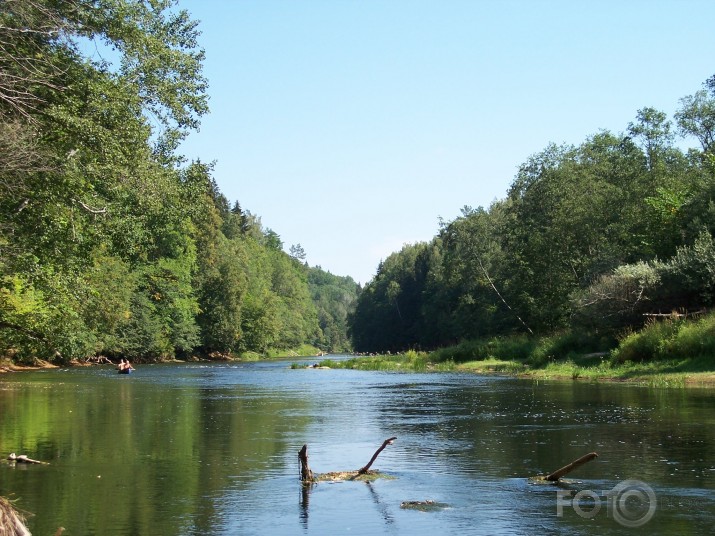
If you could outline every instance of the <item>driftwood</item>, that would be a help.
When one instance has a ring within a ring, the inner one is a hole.
[[[564,476],[590,461],[591,461],[599,456],[596,452],[591,452],[577,459],[565,466],[545,476],[538,476],[533,478],[532,480],[552,483],[557,482]]]
[[[0,496],[0,534],[10,536],[31,536],[31,534],[24,524],[24,520],[21,514],[17,512],[10,502],[6,499]]]
[[[32,464],[50,464],[47,462],[40,461],[36,460],[30,458],[25,455],[16,455],[15,453],[11,453],[7,459],[12,462]]]
[[[301,481],[305,483],[314,482],[315,480],[313,473],[308,464],[307,445],[308,444],[304,444],[298,454],[300,466]]]
[[[310,483],[318,481],[333,481],[360,480],[371,481],[381,476],[377,471],[370,471],[370,468],[378,456],[388,445],[392,444],[398,437],[391,437],[383,442],[366,465],[358,470],[354,471],[338,472],[332,472],[316,475],[314,475],[308,464],[307,445],[303,445],[298,454],[300,466],[300,478],[303,483]]]

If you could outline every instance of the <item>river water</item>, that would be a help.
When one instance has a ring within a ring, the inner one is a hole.
[[[414,374],[290,368],[291,360],[234,364],[145,365],[129,376],[119,375],[108,366],[9,374],[0,377],[0,457],[13,452],[49,462],[49,466],[0,463],[0,493],[27,514],[27,526],[35,536],[48,536],[65,526],[64,536],[112,535],[359,534],[439,535],[444,534],[703,534],[715,534],[715,389],[653,388],[619,384],[544,382],[467,374]],[[306,488],[299,483],[297,452],[307,443],[311,468],[317,473],[357,469],[366,464],[386,437],[397,436],[372,466],[392,477],[372,482],[319,483]],[[576,470],[559,486],[533,484],[528,477],[553,471],[592,450],[600,456]],[[429,511],[401,508],[403,501],[429,501],[440,503]]]

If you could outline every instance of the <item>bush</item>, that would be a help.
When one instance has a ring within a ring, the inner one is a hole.
[[[666,356],[668,343],[676,336],[683,322],[674,318],[661,321],[649,321],[641,331],[629,334],[622,339],[618,348],[613,351],[612,358],[616,363],[623,363],[628,361],[639,362],[662,358]]]
[[[438,362],[453,361],[457,363],[475,360],[483,360],[491,358],[506,360],[526,360],[534,350],[535,342],[527,336],[518,335],[509,337],[500,337],[487,340],[466,340],[455,346],[437,350],[431,356],[434,361]]]
[[[694,358],[703,357],[715,359],[715,315],[709,315],[701,319],[693,322],[684,322],[677,334],[667,345],[664,350],[670,357],[681,357]]]
[[[603,275],[589,287],[577,295],[573,300],[574,324],[590,329],[611,329],[626,325],[640,325],[642,321],[642,313],[653,307],[648,298],[660,287],[663,265],[658,262],[647,263],[642,262],[618,267],[610,274]]]
[[[528,361],[531,366],[537,367],[545,365],[547,362],[555,360],[574,359],[585,354],[611,350],[617,343],[612,337],[604,336],[595,333],[573,330],[543,338],[535,348]]]

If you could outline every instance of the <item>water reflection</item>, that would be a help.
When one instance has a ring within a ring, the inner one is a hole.
[[[395,374],[332,370],[291,370],[286,362],[230,365],[147,366],[128,378],[100,368],[22,374],[0,379],[0,455],[16,452],[52,462],[50,466],[13,468],[0,464],[0,494],[22,497],[21,508],[37,514],[27,521],[34,534],[52,534],[61,525],[74,535],[183,534],[318,534],[351,532],[361,534],[523,534],[537,531],[552,534],[620,534],[623,528],[604,513],[587,520],[570,511],[556,517],[556,487],[529,485],[527,477],[552,471],[587,452],[596,451],[600,457],[578,469],[567,491],[609,490],[628,477],[642,480],[652,487],[658,499],[657,517],[640,531],[652,534],[710,534],[715,527],[715,393],[709,390],[655,389],[618,385],[535,382],[452,374]],[[317,472],[356,469],[364,465],[386,436],[400,437],[374,464],[396,479],[301,486],[296,455],[301,445],[309,442],[312,469]],[[451,507],[430,513],[401,510],[398,505],[407,500],[433,500]]]
[[[308,528],[309,513],[310,497],[310,493],[315,484],[302,482],[299,488],[300,490],[300,502],[299,500],[300,510],[299,519],[302,526],[306,531]]]

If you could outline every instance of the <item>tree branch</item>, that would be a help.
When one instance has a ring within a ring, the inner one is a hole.
[[[358,470],[358,474],[365,474],[385,447],[393,443],[398,437],[392,437],[385,440],[382,445],[373,455],[370,461],[365,466]]]
[[[92,214],[106,214],[107,212],[107,208],[96,209],[89,206],[81,201],[74,199],[73,200],[73,201],[80,205],[80,206],[88,212]]]

